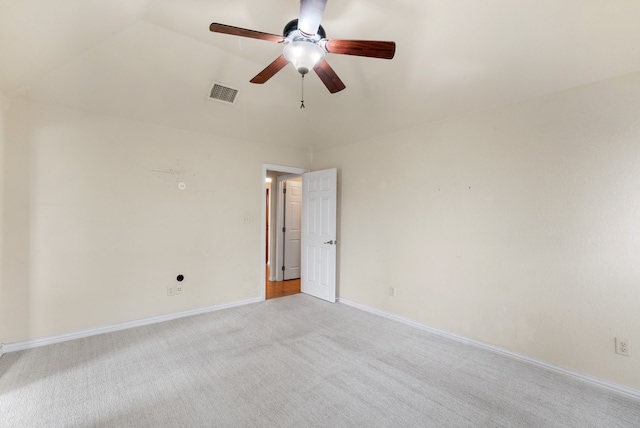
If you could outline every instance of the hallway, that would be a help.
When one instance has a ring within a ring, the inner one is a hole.
[[[295,294],[300,293],[300,279],[295,279],[284,281],[269,281],[269,266],[267,266],[266,273],[266,299],[269,299],[287,296]]]

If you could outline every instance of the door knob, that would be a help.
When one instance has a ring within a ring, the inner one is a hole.
[[[332,240],[331,240],[327,242],[324,242],[324,244],[333,245],[335,243],[337,243],[337,241],[335,242]]]

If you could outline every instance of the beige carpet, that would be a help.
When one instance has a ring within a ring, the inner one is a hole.
[[[472,346],[462,344],[340,304],[330,304],[302,294],[222,311],[3,355],[0,361],[0,426],[7,427],[640,427],[640,402],[629,397]]]

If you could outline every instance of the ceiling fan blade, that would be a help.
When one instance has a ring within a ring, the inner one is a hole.
[[[396,45],[395,42],[387,41],[348,40],[328,40],[324,46],[326,51],[333,54],[339,54],[360,56],[385,59],[391,59],[394,57]]]
[[[284,37],[278,35],[266,33],[258,31],[245,29],[228,25],[216,23],[212,23],[210,26],[210,31],[220,33],[239,36],[246,37],[263,40],[275,42],[279,43],[285,41]]]
[[[327,0],[300,0],[300,10],[298,24],[298,29],[307,35],[312,36],[316,34],[320,25],[321,20],[326,6]]]
[[[288,64],[288,60],[282,55],[281,55],[263,70],[250,81],[251,83],[262,84],[267,81]]]
[[[318,76],[325,85],[330,92],[331,93],[335,93],[340,91],[346,88],[344,84],[334,71],[325,59],[318,64],[314,68],[314,70]]]

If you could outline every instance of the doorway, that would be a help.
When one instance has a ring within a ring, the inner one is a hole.
[[[261,218],[264,223],[262,229],[262,246],[264,253],[260,260],[267,262],[262,264],[261,287],[263,300],[267,299],[267,286],[270,286],[269,295],[274,289],[276,295],[286,293],[293,294],[300,285],[300,280],[283,281],[282,264],[284,253],[280,251],[282,245],[278,246],[276,241],[279,235],[277,232],[279,215],[286,223],[286,217],[281,216],[283,210],[280,206],[281,200],[278,196],[278,177],[286,177],[290,178],[299,177],[308,171],[307,169],[267,164],[263,164],[262,172],[263,194],[262,213]],[[269,199],[265,197],[268,189]],[[266,183],[270,178],[270,186]],[[270,217],[267,219],[267,212]],[[278,273],[278,266],[281,267]]]
[[[300,278],[301,292],[331,302],[337,301],[336,263],[337,259],[337,198],[338,180],[336,168],[322,170],[311,172],[305,169],[266,164],[262,165],[262,196],[261,200],[262,236],[262,247],[261,278],[262,299],[266,300],[266,285],[267,279],[275,279],[273,259],[275,233],[267,233],[266,211],[271,212],[271,222],[274,217],[274,210],[266,208],[276,206],[273,197],[268,202],[264,196],[267,189],[267,178],[271,178],[273,184],[273,176],[285,174],[297,174],[302,176],[301,194],[300,237],[301,247]],[[263,262],[267,257],[269,253],[271,269],[267,270],[267,264]],[[268,241],[271,247],[266,251]],[[266,277],[269,270],[271,278]],[[270,191],[271,196],[277,192]]]
[[[267,254],[266,262],[267,266],[265,300],[301,293],[300,277],[301,273],[301,261],[302,177],[298,175],[268,171],[266,201],[266,228],[267,242],[265,250]],[[272,213],[277,223],[271,224]],[[270,196],[275,196],[273,204]],[[271,249],[272,241],[276,245]]]

